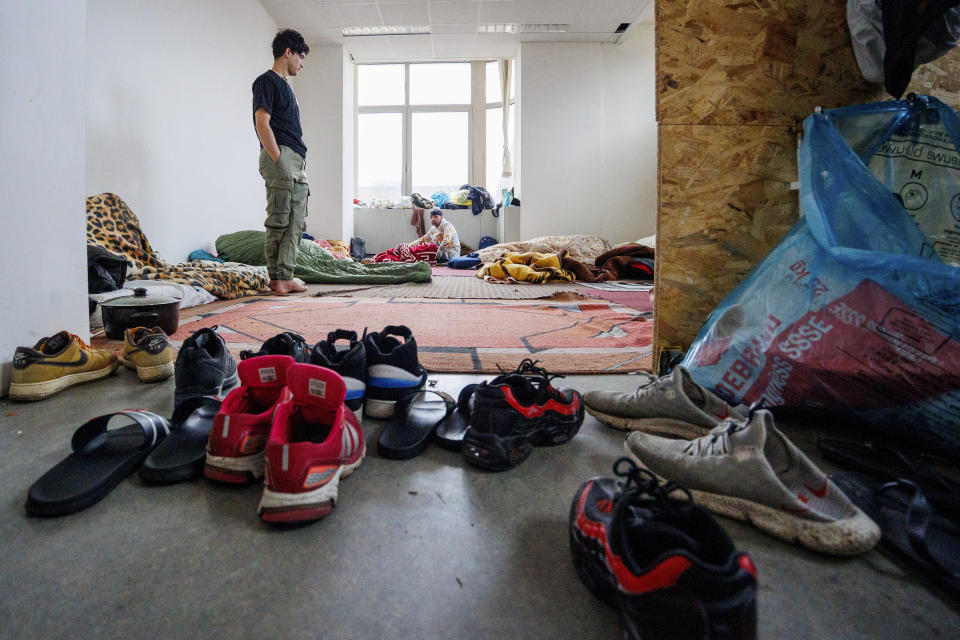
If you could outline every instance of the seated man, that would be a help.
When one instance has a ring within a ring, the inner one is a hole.
[[[430,213],[431,227],[424,236],[412,242],[411,245],[433,243],[437,245],[436,263],[440,264],[448,262],[452,258],[459,256],[461,249],[457,233],[453,224],[448,220],[444,220],[442,209],[433,209]]]

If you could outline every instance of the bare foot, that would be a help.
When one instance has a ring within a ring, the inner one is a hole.
[[[268,285],[270,289],[274,294],[279,295],[287,295],[292,292],[288,285],[292,281],[270,280]]]
[[[291,293],[298,293],[307,291],[306,287],[303,286],[292,280],[272,280],[269,284],[270,288],[278,295],[287,295]]]

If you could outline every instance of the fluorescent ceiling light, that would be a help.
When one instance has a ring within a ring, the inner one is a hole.
[[[519,33],[521,24],[480,24],[478,30],[479,33]]]
[[[392,25],[384,26],[368,26],[342,27],[341,32],[344,37],[370,36],[381,35],[398,35],[431,34],[431,29],[429,25],[416,26],[402,25]]]

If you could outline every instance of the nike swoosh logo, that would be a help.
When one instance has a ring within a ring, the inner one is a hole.
[[[824,480],[822,488],[818,489],[814,489],[808,485],[804,484],[804,487],[808,490],[815,496],[818,498],[822,498],[826,496],[828,489],[828,481]]]
[[[82,351],[81,352],[79,360],[71,362],[41,361],[37,361],[31,364],[37,364],[50,366],[71,367],[78,367],[87,363],[88,359],[86,352]]]

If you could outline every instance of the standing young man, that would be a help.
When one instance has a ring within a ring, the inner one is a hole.
[[[307,290],[292,280],[301,236],[305,230],[309,189],[305,172],[306,147],[303,143],[298,103],[287,79],[299,73],[309,49],[300,33],[291,29],[283,29],[277,33],[272,43],[274,62],[272,68],[257,78],[253,84],[253,116],[256,133],[261,145],[259,169],[265,182],[267,205],[265,251],[271,291],[281,295]]]

